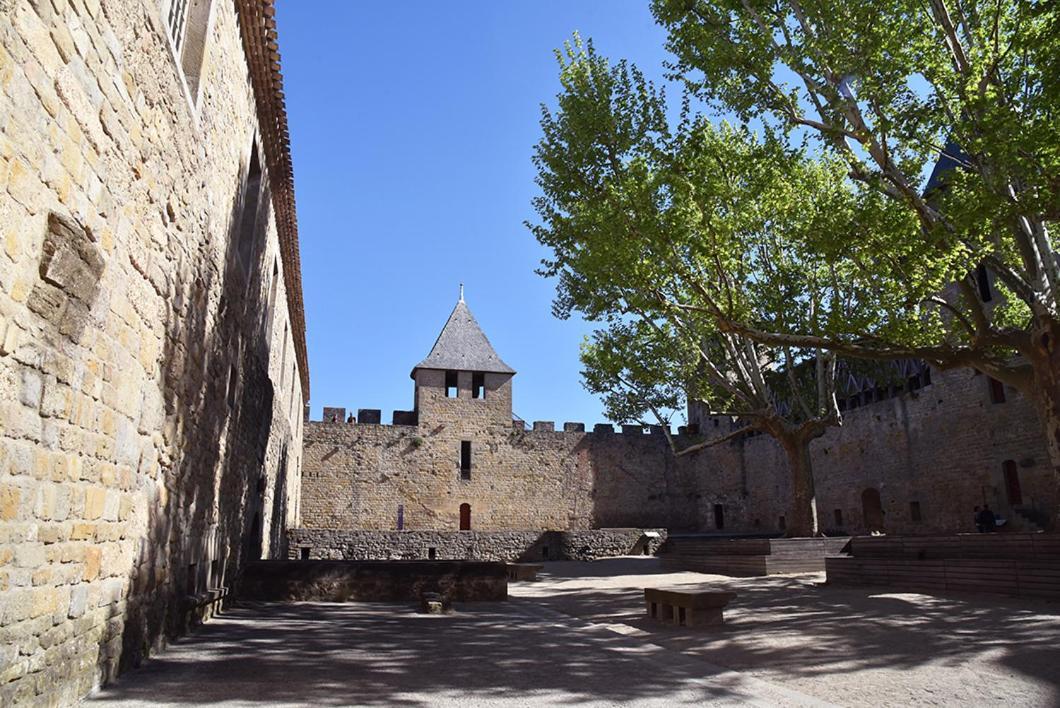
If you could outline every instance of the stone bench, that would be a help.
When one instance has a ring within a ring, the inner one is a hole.
[[[736,597],[736,593],[695,588],[645,588],[644,593],[648,617],[660,621],[682,626],[703,626],[723,624],[723,608]]]
[[[508,581],[512,582],[521,581],[535,581],[537,578],[537,573],[543,568],[543,564],[523,563],[506,563]]]

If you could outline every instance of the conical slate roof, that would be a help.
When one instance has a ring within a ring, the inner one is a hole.
[[[461,296],[428,356],[413,369],[411,374],[414,378],[416,369],[460,370],[512,374],[516,372],[502,361],[493,348]]]

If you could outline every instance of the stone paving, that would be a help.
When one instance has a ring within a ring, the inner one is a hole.
[[[416,615],[409,606],[385,604],[249,604],[231,609],[112,687],[87,699],[86,706],[184,705],[220,703],[227,705],[634,705],[948,705],[963,703],[1055,706],[1060,698],[1060,605],[980,597],[943,598],[873,589],[821,588],[819,575],[742,579],[664,571],[655,559],[628,558],[586,563],[549,563],[538,582],[512,584],[509,602],[468,604],[446,617]],[[704,583],[741,593],[729,609],[725,628],[695,631],[652,624],[643,617],[641,587]]]

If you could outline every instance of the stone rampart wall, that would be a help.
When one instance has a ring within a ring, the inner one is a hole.
[[[606,527],[664,527],[674,530],[779,532],[790,514],[791,486],[784,453],[769,436],[756,435],[723,443],[684,457],[674,457],[659,427],[597,425],[587,433],[584,424],[537,421],[531,426],[481,425],[461,418],[417,422],[407,426],[308,422],[305,437],[304,527],[343,529],[398,529],[399,509],[404,529],[452,530],[458,527],[461,503],[471,504],[471,529],[584,529]],[[988,379],[969,370],[932,373],[933,382],[920,390],[846,411],[842,427],[833,429],[810,446],[816,473],[819,526],[835,533],[864,533],[871,530],[862,495],[878,492],[885,531],[918,534],[972,530],[972,508],[985,502],[1007,519],[1006,529],[1031,530],[1056,511],[1057,493],[1034,410],[1015,390],[1005,389],[1005,402],[992,403]],[[678,448],[731,431],[731,421],[702,417],[694,418],[695,430],[681,429],[675,439]],[[1006,459],[1015,465],[1023,499],[1012,504],[1003,471]],[[461,479],[459,441],[470,440],[475,451],[470,479]]]
[[[302,501],[302,526],[310,528],[391,530],[400,527],[406,530],[459,530],[461,504],[469,504],[471,530],[582,529],[609,527],[696,527],[697,481],[692,466],[674,461],[662,434],[560,432],[540,430],[518,430],[508,425],[479,424],[469,420],[435,425],[421,420],[419,426],[397,426],[310,422],[305,428]],[[472,442],[471,470],[465,475],[460,470],[461,441]]]
[[[6,0],[0,3],[0,596],[0,703],[69,704],[179,633],[196,599],[234,581],[247,558],[283,554],[283,522],[297,519],[302,395],[285,276],[266,165],[258,211],[251,214],[247,177],[258,124],[235,2],[191,2],[192,16],[210,9],[187,46],[205,47],[200,72],[190,71],[173,49],[158,0]]]

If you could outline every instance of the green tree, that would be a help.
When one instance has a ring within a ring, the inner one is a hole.
[[[562,89],[556,111],[542,113],[543,136],[534,153],[542,195],[534,201],[540,221],[530,227],[538,240],[553,252],[541,273],[559,279],[554,310],[562,318],[574,310],[605,324],[583,351],[586,387],[603,395],[610,414],[616,420],[640,420],[648,411],[664,422],[662,411],[678,407],[682,394],[702,402],[711,412],[738,417],[747,428],[772,435],[786,451],[793,477],[792,535],[814,535],[817,530],[809,443],[840,420],[835,398],[835,355],[818,347],[764,345],[731,328],[720,328],[715,300],[723,300],[728,313],[763,330],[817,328],[857,303],[848,275],[806,246],[815,231],[847,229],[874,200],[861,204],[842,179],[838,161],[812,161],[770,135],[758,140],[750,132],[684,114],[673,131],[667,122],[665,97],[625,62],[614,66],[577,40],[560,56]]]
[[[826,347],[842,355],[877,359],[919,357],[942,369],[970,366],[1018,388],[1035,404],[1043,424],[1052,465],[1060,482],[1060,264],[1050,235],[1060,208],[1060,4],[1027,0],[886,0],[864,4],[835,0],[653,0],[653,13],[668,32],[668,47],[677,58],[673,68],[692,94],[727,114],[761,122],[791,137],[807,138],[826,156],[846,163],[847,174],[837,178],[883,198],[874,217],[862,211],[863,230],[858,239],[822,230],[813,246],[835,263],[853,263],[861,273],[861,308],[825,321],[786,321],[785,327],[761,328],[715,298],[711,304],[724,326],[765,343]],[[923,189],[925,174],[941,155],[948,170],[937,170],[930,189]]]

